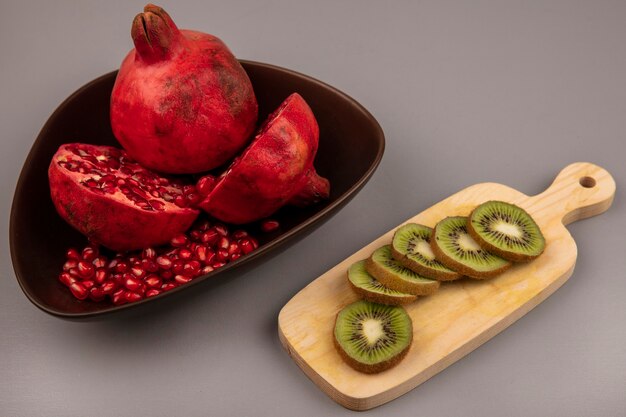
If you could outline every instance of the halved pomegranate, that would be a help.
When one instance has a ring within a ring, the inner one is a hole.
[[[199,197],[193,185],[185,185],[180,181],[160,176],[142,167],[122,150],[112,147],[73,143],[62,145],[53,157],[48,172],[52,200],[60,216],[72,226],[94,242],[117,251],[127,251],[165,244],[176,235],[187,230],[198,216],[199,211],[189,207],[195,205]]]
[[[211,182],[205,180],[200,188],[205,197],[199,206],[215,218],[228,223],[243,224],[267,217],[286,204],[301,206],[309,205],[329,196],[329,181],[316,173],[313,163],[318,148],[319,128],[316,120],[309,106],[299,94],[293,93],[267,119],[248,148],[234,161],[228,169],[215,183],[212,189],[205,184]]]

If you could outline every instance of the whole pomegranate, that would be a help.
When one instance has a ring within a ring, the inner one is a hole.
[[[199,211],[189,207],[196,204],[199,199],[194,186],[160,176],[142,167],[123,151],[112,147],[74,143],[62,145],[54,155],[48,170],[51,198],[60,216],[76,229],[93,241],[116,251],[127,251],[165,244],[176,235],[187,230],[198,216]]]
[[[110,112],[113,133],[129,155],[146,167],[164,173],[195,173],[210,170],[227,162],[243,147],[254,130],[258,115],[257,101],[250,81],[243,68],[223,42],[215,36],[191,30],[179,30],[168,14],[160,7],[149,4],[134,18],[131,33],[135,46],[123,61],[112,92]]]
[[[252,142],[219,179],[207,187],[202,179],[197,188],[204,197],[199,206],[215,218],[228,223],[241,224],[250,222],[269,216],[285,204],[303,206],[314,203],[329,196],[329,181],[316,173],[313,162],[318,146],[319,128],[311,109],[299,94],[293,93],[267,119]]]

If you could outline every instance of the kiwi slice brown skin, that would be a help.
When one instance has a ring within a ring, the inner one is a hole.
[[[372,374],[380,373],[393,367],[399,363],[407,354],[412,344],[412,339],[410,344],[399,354],[385,361],[370,365],[359,362],[348,355],[343,349],[335,337],[333,337],[335,348],[345,362],[350,366],[356,370],[363,373]]]
[[[366,301],[358,301],[340,310],[337,314],[335,319],[333,339],[336,350],[345,362],[354,369],[360,372],[371,374],[379,373],[393,367],[399,363],[407,354],[412,345],[413,338],[412,325],[412,321],[409,315],[404,311],[408,326],[411,330],[406,334],[408,338],[406,346],[399,352],[385,360],[374,363],[366,363],[357,360],[348,354],[341,345],[337,337],[337,324],[343,311],[359,303],[366,303]],[[402,309],[402,307],[391,307],[394,308],[398,308]]]
[[[394,290],[419,296],[425,296],[430,295],[436,292],[440,285],[439,281],[428,279],[424,277],[424,282],[413,282],[400,278],[394,273],[388,270],[370,257],[366,261],[366,270],[379,281],[382,285]]]
[[[392,257],[399,262],[403,266],[425,277],[437,280],[438,281],[451,281],[460,279],[463,275],[453,270],[446,270],[431,268],[413,259],[409,256],[397,250],[395,244],[392,243],[391,248]],[[396,236],[400,229],[398,229],[394,235],[392,241],[395,242]],[[419,225],[426,229],[426,226]]]
[[[539,253],[532,255],[528,255],[516,252],[503,250],[503,249],[490,243],[481,236],[475,228],[471,219],[473,218],[478,207],[476,207],[469,216],[469,222],[468,220],[467,230],[471,237],[482,247],[488,251],[502,258],[510,261],[519,263],[532,261],[542,254],[545,249],[545,240],[538,226],[537,227],[541,236],[541,240],[544,242],[544,246]],[[521,207],[514,205],[510,203],[506,203],[519,209],[525,212]],[[532,221],[532,216],[526,212],[526,213]],[[489,201],[483,204],[491,203]]]
[[[393,296],[369,291],[361,287],[357,286],[351,281],[348,279],[350,286],[355,293],[364,299],[368,301],[388,305],[403,305],[408,304],[414,301],[418,298],[417,296],[412,294],[406,293],[402,295]]]
[[[492,278],[508,270],[512,265],[510,262],[499,268],[497,268],[487,271],[478,271],[448,256],[439,246],[435,237],[437,233],[437,228],[440,224],[438,222],[433,231],[433,238],[430,240],[431,246],[436,258],[443,264],[449,268],[471,278],[480,280]]]

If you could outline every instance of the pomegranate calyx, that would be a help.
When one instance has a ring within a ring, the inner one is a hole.
[[[318,175],[314,168],[308,170],[305,176],[305,180],[302,187],[288,202],[288,204],[298,207],[303,207],[317,203],[322,200],[329,198],[330,190],[330,184],[328,180]]]
[[[169,15],[161,8],[150,3],[144,7],[144,12],[139,14],[134,18],[131,30],[131,34],[137,53],[138,57],[147,63],[155,63],[170,58],[178,45],[181,33]]]

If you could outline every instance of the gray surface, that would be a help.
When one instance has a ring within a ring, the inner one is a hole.
[[[465,186],[482,181],[502,182],[530,194],[541,192],[564,165],[579,160],[593,161],[611,171],[618,183],[618,194],[610,212],[569,226],[580,250],[575,275],[555,294],[502,334],[405,396],[368,413],[373,416],[626,416],[626,255],[626,217],[622,188],[626,180],[626,3],[622,1],[502,1],[340,2],[243,1],[164,3],[180,26],[205,30],[220,36],[239,57],[273,63],[312,75],[354,96],[378,118],[388,138],[386,154],[374,178],[348,206],[313,234],[255,270],[174,303],[165,303],[158,314],[137,313],[96,323],[73,323],[51,318],[31,305],[16,284],[8,253],[8,214],[16,179],[33,140],[52,110],[69,94],[90,79],[117,67],[130,46],[129,22],[144,4],[138,1],[41,2],[1,0],[0,9],[0,122],[2,133],[0,176],[3,193],[1,234],[0,331],[0,416],[297,416],[352,415],[318,390],[280,348],[276,320],[280,308],[308,282],[390,228]]]

